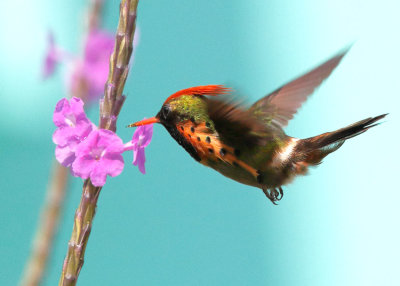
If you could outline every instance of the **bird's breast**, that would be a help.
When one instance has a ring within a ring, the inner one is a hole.
[[[241,158],[241,150],[236,149],[221,141],[218,133],[210,128],[206,123],[195,123],[194,120],[188,120],[178,123],[176,126],[176,130],[177,134],[172,136],[189,152],[195,152],[196,156],[200,159],[199,162],[216,170],[226,176],[245,184],[252,185],[257,185],[257,182],[260,178],[260,171]],[[190,144],[190,148],[186,147]],[[180,141],[177,140],[178,137]]]

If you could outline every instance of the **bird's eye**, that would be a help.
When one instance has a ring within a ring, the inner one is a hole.
[[[171,111],[169,106],[167,105],[163,105],[161,109],[161,116],[163,119],[167,119],[170,113],[170,111]]]

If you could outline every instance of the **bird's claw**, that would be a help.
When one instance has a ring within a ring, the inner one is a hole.
[[[262,189],[267,198],[275,205],[277,205],[277,203],[276,202],[281,200],[283,196],[283,191],[281,187],[276,188],[278,189],[274,188],[271,189],[263,188]]]

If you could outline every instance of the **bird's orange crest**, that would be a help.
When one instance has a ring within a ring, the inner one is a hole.
[[[207,85],[205,86],[198,86],[185,89],[179,91],[169,96],[164,103],[164,104],[168,102],[172,99],[176,98],[183,95],[203,95],[216,96],[220,95],[227,94],[231,91],[231,89],[223,86],[224,85]]]

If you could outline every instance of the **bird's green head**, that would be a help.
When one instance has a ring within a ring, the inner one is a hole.
[[[127,126],[129,127],[133,127],[156,123],[161,123],[164,125],[174,125],[182,121],[189,120],[202,121],[207,115],[207,107],[204,96],[214,96],[228,93],[231,90],[221,85],[209,85],[205,86],[200,86],[188,88],[177,92],[168,97],[155,117],[136,122]]]

